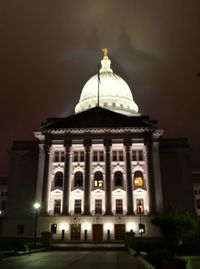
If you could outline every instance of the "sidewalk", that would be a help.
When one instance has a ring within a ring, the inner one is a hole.
[[[93,250],[124,250],[125,248],[125,244],[123,243],[55,243],[52,245],[52,249],[57,250]]]

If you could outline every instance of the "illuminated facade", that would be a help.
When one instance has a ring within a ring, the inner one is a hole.
[[[129,87],[123,79],[113,73],[108,56],[104,54],[99,73],[92,77],[84,86],[78,103],[75,108],[76,114],[65,118],[50,118],[42,125],[39,132],[33,132],[38,142],[15,142],[12,150],[11,167],[11,182],[24,179],[27,194],[20,190],[23,198],[19,211],[20,197],[18,205],[13,204],[15,189],[13,182],[8,192],[13,194],[13,199],[9,200],[7,217],[4,231],[4,235],[15,236],[18,230],[24,237],[33,234],[33,224],[31,220],[30,205],[34,200],[42,204],[38,222],[38,233],[45,231],[52,231],[54,237],[69,240],[107,240],[112,239],[123,240],[126,232],[132,231],[139,235],[139,228],[140,216],[145,227],[145,235],[152,236],[159,236],[159,230],[151,224],[151,217],[156,213],[162,212],[164,207],[170,204],[170,197],[163,195],[163,188],[166,184],[168,169],[162,175],[162,166],[168,162],[167,155],[172,142],[162,143],[164,151],[160,151],[160,140],[163,134],[163,130],[158,129],[155,121],[150,120],[148,116],[141,116],[138,112],[138,107],[134,101]],[[16,162],[21,164],[20,169],[16,167]],[[192,208],[191,203],[187,203],[188,208]]]

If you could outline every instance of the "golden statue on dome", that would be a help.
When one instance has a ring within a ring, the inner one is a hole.
[[[107,48],[103,48],[102,51],[104,55],[104,57],[108,57],[108,49]]]

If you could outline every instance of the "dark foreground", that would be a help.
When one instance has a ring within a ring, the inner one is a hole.
[[[6,258],[0,262],[0,268],[3,269],[30,269],[67,269],[79,269],[77,268],[86,269],[120,269],[124,268],[129,269],[140,269],[138,264],[134,257],[130,255],[127,251],[49,251],[47,252],[43,252],[26,255],[15,257]]]

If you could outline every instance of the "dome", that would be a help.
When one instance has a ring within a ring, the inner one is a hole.
[[[94,75],[87,81],[82,90],[79,101],[75,108],[75,114],[89,109],[99,105],[100,107],[122,114],[129,116],[139,116],[137,104],[134,102],[131,91],[128,85],[120,76],[116,75],[110,67],[111,66],[111,62],[107,55],[107,49],[106,52],[104,50],[104,56],[101,62],[101,68],[98,74]]]

